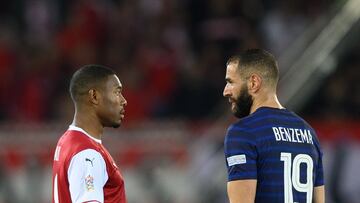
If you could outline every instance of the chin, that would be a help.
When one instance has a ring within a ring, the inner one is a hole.
[[[119,128],[121,125],[121,121],[118,122],[113,124],[112,127],[115,128]]]
[[[237,115],[239,115],[239,112],[237,108],[235,107],[231,109],[232,114],[236,116]]]
[[[107,124],[106,127],[119,128],[121,125],[121,121],[117,122],[112,122]]]

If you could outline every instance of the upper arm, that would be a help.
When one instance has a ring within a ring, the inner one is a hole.
[[[230,201],[230,203],[254,203],[255,199],[256,189],[257,180],[251,179],[247,180],[240,180],[232,181],[228,182],[227,187],[228,196]]]
[[[228,130],[224,145],[225,151],[225,155],[228,172],[228,177],[227,190],[230,203],[253,203],[255,199],[257,180],[257,156],[256,143],[253,138],[253,136],[247,133],[240,130],[233,126]]]
[[[323,158],[323,154],[320,148],[320,146],[317,146],[318,151],[319,155],[318,162],[317,160],[316,174],[316,178],[314,184],[315,187],[324,185],[324,176],[322,158]]]
[[[90,201],[99,202],[103,202],[104,198],[103,187],[108,179],[108,175],[106,171],[106,165],[104,160],[100,153],[95,150],[91,149],[87,149],[80,152],[74,156],[71,160],[68,170],[68,174],[69,188],[72,201],[76,203],[81,202],[92,202]]]
[[[253,141],[253,136],[241,131],[237,131],[236,127],[231,128],[231,126],[227,133],[224,144],[225,155],[228,172],[228,181],[242,180],[249,179],[257,179],[257,157],[258,157],[256,148],[256,144],[254,140]]]
[[[313,202],[316,203],[325,203],[325,189],[324,185],[322,186],[314,187],[314,193]]]

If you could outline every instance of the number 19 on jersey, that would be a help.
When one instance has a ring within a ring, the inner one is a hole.
[[[309,155],[305,154],[299,154],[295,156],[292,162],[292,154],[288,153],[282,152],[280,156],[280,160],[284,162],[284,203],[294,203],[293,196],[293,189],[299,192],[306,192],[306,203],[311,203],[313,194],[313,160]],[[300,180],[301,164],[306,164],[306,182],[303,184]]]

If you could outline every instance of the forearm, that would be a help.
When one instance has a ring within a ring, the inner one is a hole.
[[[314,196],[313,200],[315,200],[312,202],[317,203],[325,203],[325,187],[323,186],[317,186],[319,187],[315,187],[314,190]]]
[[[256,189],[257,180],[238,180],[236,181],[232,181],[228,182],[227,189],[228,195],[230,202],[231,203],[254,203],[255,199]]]

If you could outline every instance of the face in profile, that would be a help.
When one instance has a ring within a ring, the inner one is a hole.
[[[102,99],[99,108],[99,116],[104,127],[112,127],[116,128],[120,126],[124,118],[125,111],[124,107],[126,106],[127,102],[123,96],[122,93],[122,85],[119,79],[116,75],[113,75],[109,76],[104,86],[104,88],[102,88]]]
[[[223,95],[229,99],[229,103],[231,104],[231,110],[234,115],[238,118],[242,118],[249,115],[253,104],[253,99],[251,95],[250,96],[246,82],[246,81],[241,79],[240,74],[237,67],[237,63],[231,63],[227,66],[226,75],[226,85],[224,89]]]

